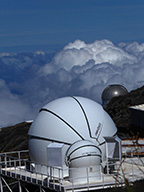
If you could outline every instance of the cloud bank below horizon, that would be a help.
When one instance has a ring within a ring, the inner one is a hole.
[[[17,53],[13,54],[7,53],[0,53],[0,64],[1,68],[0,73],[0,86],[1,90],[0,101],[0,126],[2,127],[24,121],[27,119],[33,119],[37,112],[42,106],[50,101],[60,97],[74,95],[87,97],[101,103],[101,95],[104,88],[110,84],[120,84],[126,87],[130,91],[144,85],[144,44],[139,44],[138,42],[128,43],[119,43],[118,45],[114,45],[110,40],[100,40],[90,44],[87,44],[83,41],[77,40],[72,43],[70,43],[54,55],[39,51],[32,53]]]

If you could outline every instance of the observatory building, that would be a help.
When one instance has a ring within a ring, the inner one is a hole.
[[[69,172],[66,176],[73,180],[73,182],[78,182],[74,178],[77,178],[80,174],[84,176],[86,174],[85,167],[92,167],[88,171],[91,176],[91,183],[93,179],[95,180],[100,178],[100,172],[105,170],[107,165],[111,165],[106,159],[121,159],[121,142],[117,135],[117,129],[113,121],[110,117],[105,111],[101,105],[96,102],[86,98],[82,97],[65,97],[63,98],[57,99],[49,103],[42,108],[32,124],[29,131],[29,150],[31,161],[48,166],[53,166],[65,168],[65,167],[69,168]],[[84,183],[84,178],[78,181]],[[35,169],[39,169],[38,165]],[[106,168],[109,170],[110,166]]]
[[[29,150],[6,152],[0,154],[0,191],[4,192],[4,187],[7,187],[9,191],[12,191],[10,186],[16,187],[20,191],[31,191],[33,186],[37,191],[44,192],[50,189],[63,192],[90,191],[104,189],[119,186],[126,186],[127,182],[132,183],[137,180],[140,180],[144,178],[144,165],[143,163],[144,159],[143,154],[144,138],[138,141],[137,138],[123,138],[121,141],[117,135],[117,129],[113,121],[101,105],[94,101],[83,97],[72,97],[66,97],[57,99],[49,103],[40,109],[29,130]],[[11,184],[11,179],[17,180]],[[142,119],[143,114],[138,114]],[[4,178],[8,178],[7,182]]]
[[[105,109],[107,105],[111,100],[112,98],[125,95],[129,92],[127,90],[124,86],[117,84],[112,84],[114,85],[110,85],[105,88],[102,94],[102,104]]]

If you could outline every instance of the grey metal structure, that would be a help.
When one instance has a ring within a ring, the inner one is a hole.
[[[104,90],[102,94],[102,104],[105,109],[107,105],[109,103],[112,98],[125,95],[128,93],[127,89],[123,86],[119,84],[113,84],[108,86],[104,89]]]
[[[131,116],[131,128],[133,129],[134,133],[138,134],[142,137],[143,136],[144,138],[144,104],[140,104],[142,105],[138,105],[129,107],[130,112]]]

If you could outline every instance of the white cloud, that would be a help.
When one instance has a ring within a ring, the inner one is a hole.
[[[78,49],[85,48],[87,46],[85,42],[80,40],[76,40],[72,43],[70,43],[64,47],[64,50],[71,49],[76,48],[74,49]]]
[[[0,88],[1,92],[0,97],[0,127],[2,127],[18,123],[22,122],[27,119],[31,119],[33,117],[33,113],[29,105],[21,100],[20,99],[17,95],[12,94],[9,89],[5,82],[5,81],[0,79]]]
[[[73,49],[64,49],[57,54],[56,55],[54,58],[52,62],[58,66],[59,67],[61,67],[67,70],[70,70],[73,66],[77,66],[77,65],[81,66],[85,64],[85,63],[91,59],[92,59],[92,55],[85,49],[81,48],[82,49],[71,48]]]
[[[4,98],[0,100],[0,107],[1,105],[0,112],[0,126],[2,127],[7,126],[18,123],[22,122],[26,120],[28,120],[34,117],[34,116],[30,107],[26,103],[22,102],[19,98],[12,99],[6,98]]]
[[[2,52],[4,53],[0,53],[0,57],[9,56],[10,56],[10,53],[8,53]]]
[[[43,55],[44,57],[45,53],[44,51],[36,51],[35,54],[38,55]]]
[[[143,51],[144,53],[144,43],[140,44],[138,42],[134,42],[132,43],[127,43],[129,44],[125,43],[119,43],[119,47],[124,49],[126,51],[132,54],[137,56],[138,55],[142,53]]]
[[[108,62],[114,65],[121,66],[125,63],[133,64],[134,63],[137,61],[137,58],[133,55],[119,47],[114,45],[111,41],[106,40],[96,41],[95,42],[90,44],[86,44],[85,42],[78,40],[77,40],[73,43],[69,43],[66,47],[65,45],[64,49],[56,54],[52,61],[52,63],[56,65],[60,68],[61,67],[66,69],[67,70],[71,70],[73,66],[82,66],[86,64],[86,62],[91,61],[89,60],[94,60],[95,64],[103,63],[104,62]]]
[[[59,97],[74,95],[84,96],[92,99],[101,102],[101,95],[104,88],[110,84],[122,84],[129,90],[135,89],[144,85],[144,44],[139,44],[138,42],[130,43],[121,43],[115,46],[111,41],[107,40],[95,41],[94,43],[88,44],[81,40],[77,40],[72,43],[70,43],[66,46],[53,57],[43,52],[30,53],[28,54],[1,55],[0,59],[1,69],[0,73],[1,77],[0,84],[1,93],[0,98],[0,103],[1,107],[0,114],[0,126],[24,120],[28,118],[28,116],[34,116],[33,110],[36,114],[41,107],[48,102]]]

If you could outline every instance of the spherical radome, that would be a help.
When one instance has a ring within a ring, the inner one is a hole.
[[[106,136],[112,136],[116,134],[117,130],[115,125],[110,117],[105,111],[101,105],[94,101],[83,97],[66,97],[57,99],[49,103],[42,108],[30,127],[29,134],[30,138],[29,139],[29,148],[31,159],[37,162],[47,164],[47,153],[46,155],[48,145],[53,142],[60,143],[64,144],[64,148],[65,152],[73,143],[79,140],[87,140],[91,141],[97,145],[99,145],[105,141],[104,138]]]
[[[112,98],[125,95],[129,92],[127,90],[124,86],[117,84],[112,84],[114,85],[110,85],[105,88],[102,94],[102,98],[103,106],[105,106],[109,103]]]

